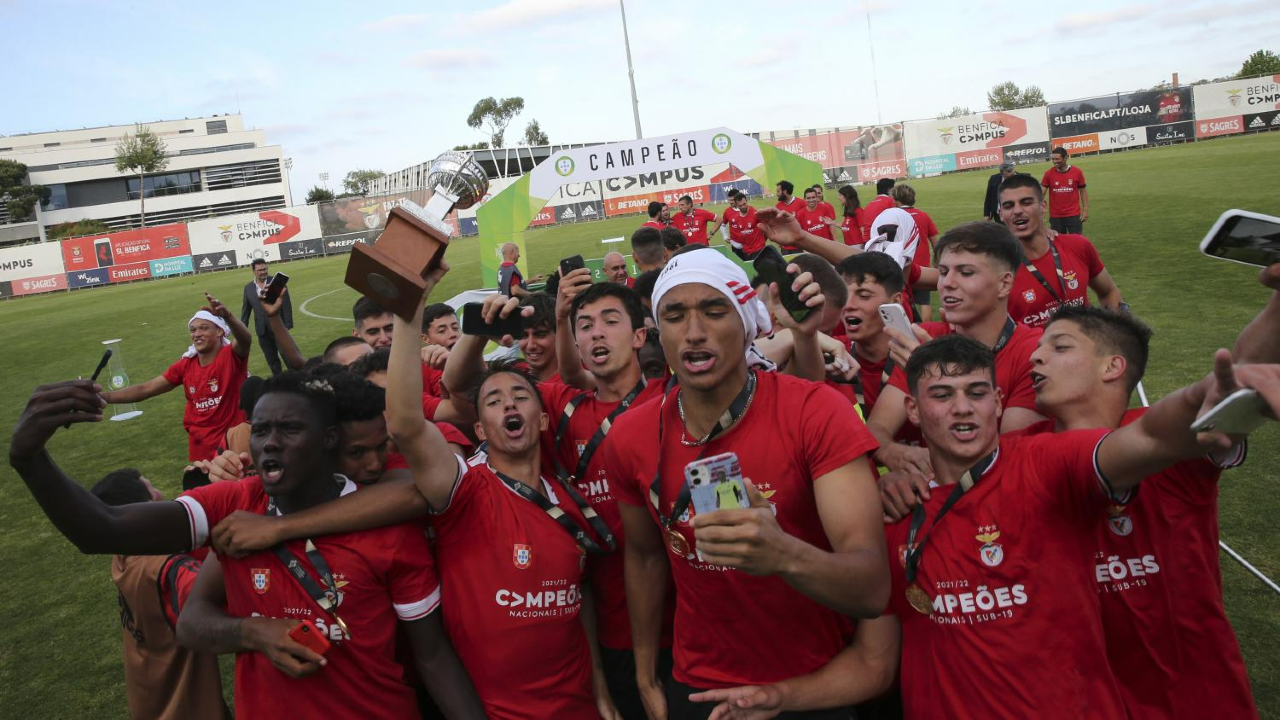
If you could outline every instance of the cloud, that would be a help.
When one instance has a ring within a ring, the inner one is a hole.
[[[431,70],[444,70],[471,69],[489,66],[494,62],[492,57],[488,52],[472,49],[441,48],[421,51],[407,57],[404,62],[410,67],[425,68]]]
[[[575,20],[586,14],[606,11],[615,7],[613,0],[509,0],[501,5],[457,18],[454,26],[464,31],[486,32],[542,25],[566,16]]]
[[[1081,13],[1064,17],[1055,25],[1055,29],[1061,31],[1076,31],[1100,28],[1141,20],[1153,14],[1158,10],[1157,6],[1149,4],[1141,4],[1102,13]]]
[[[428,14],[397,14],[388,16],[376,21],[363,23],[357,28],[361,31],[374,32],[390,32],[419,27],[427,23],[430,18]]]

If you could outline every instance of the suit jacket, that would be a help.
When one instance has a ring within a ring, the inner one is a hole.
[[[243,288],[242,299],[242,309],[240,315],[241,322],[248,325],[250,314],[254,316],[254,326],[257,336],[263,336],[270,332],[267,323],[267,317],[261,305],[258,295],[258,287],[255,281],[251,281]],[[280,314],[286,328],[293,329],[292,315],[291,300],[289,295],[285,293]]]
[[[998,194],[1000,186],[1003,181],[1003,177],[1001,173],[997,173],[989,177],[984,204],[983,214],[984,218],[991,218],[998,215]]]

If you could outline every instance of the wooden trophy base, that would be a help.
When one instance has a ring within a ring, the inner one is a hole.
[[[412,320],[421,305],[426,288],[425,277],[438,266],[447,247],[449,237],[405,209],[397,207],[390,212],[385,229],[374,245],[354,244],[347,268],[344,283],[404,320]]]

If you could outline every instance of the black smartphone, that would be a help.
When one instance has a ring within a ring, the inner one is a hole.
[[[582,255],[578,254],[561,260],[559,265],[562,278],[577,269],[586,268],[585,261]]]
[[[786,271],[788,263],[774,246],[768,245],[756,257],[753,262],[757,275],[764,278],[767,282],[778,284],[779,300],[783,306],[791,315],[796,322],[802,322],[812,310],[801,301],[798,295],[791,287],[796,277]]]
[[[518,311],[513,311],[512,315],[504,319],[499,318],[493,324],[485,323],[483,315],[483,303],[473,302],[464,304],[462,310],[462,334],[499,339],[507,334],[518,339],[523,331],[523,318]]]
[[[262,298],[262,303],[267,304],[273,303],[278,299],[285,288],[289,280],[289,276],[282,272],[277,272],[267,282],[264,294]]]
[[[184,491],[188,491],[198,487],[202,487],[211,484],[211,482],[206,472],[193,467],[184,471],[182,482],[182,487]]]
[[[1234,209],[1222,214],[1201,243],[1201,251],[1206,255],[1245,264],[1265,267],[1280,262],[1280,218]]]

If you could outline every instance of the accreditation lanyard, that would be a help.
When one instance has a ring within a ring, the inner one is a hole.
[[[273,552],[308,594],[325,613],[331,616],[347,638],[352,637],[346,623],[337,615],[336,609],[339,603],[338,591],[330,567],[325,559],[319,552],[312,539],[308,539],[305,544],[305,556],[319,576],[317,580],[303,565],[299,557],[282,543],[272,547]],[[273,498],[268,504],[266,514],[278,514]]]
[[[1011,317],[1006,317],[1006,322],[1002,329],[1001,333],[992,349],[993,354],[997,354],[1007,345],[1016,329],[1017,325]],[[883,385],[888,385],[893,372],[896,366],[892,356],[886,358],[884,367],[881,378]]]
[[[1061,295],[1056,292],[1044,276],[1032,262],[1026,260],[1025,267],[1029,272],[1050,294],[1059,303],[1064,302],[1067,293],[1063,268],[1059,253],[1053,241],[1049,239],[1048,244],[1058,279]]]
[[[646,387],[646,381],[642,378],[638,384],[622,399],[618,405],[602,422],[581,453],[573,475],[569,475],[560,461],[558,454],[554,456],[556,473],[561,482],[568,485],[575,480],[584,478],[590,461],[609,432],[612,424],[618,416],[628,409]],[[555,449],[559,449],[572,417],[578,406],[591,395],[583,393],[571,399],[562,414],[555,435]]]
[[[665,446],[663,439],[663,417],[668,396],[664,396],[662,405],[659,410],[658,432],[659,446],[658,463],[650,487],[649,496],[662,528],[670,533],[672,523],[687,510],[691,500],[691,490],[687,483],[682,483],[672,513],[665,517],[660,508],[660,488]],[[739,421],[745,413],[754,394],[757,382],[756,372],[752,369],[748,374],[747,381],[714,426],[704,442],[698,459],[704,457],[712,441]]]
[[[523,499],[536,505],[568,532],[582,549],[590,554],[604,555],[613,551],[616,546],[613,535],[584,498],[567,483],[561,485],[578,507],[596,534],[602,538],[607,548],[603,547],[588,535],[585,529],[581,526],[560,507],[525,484],[495,469],[494,474],[506,485]]]

